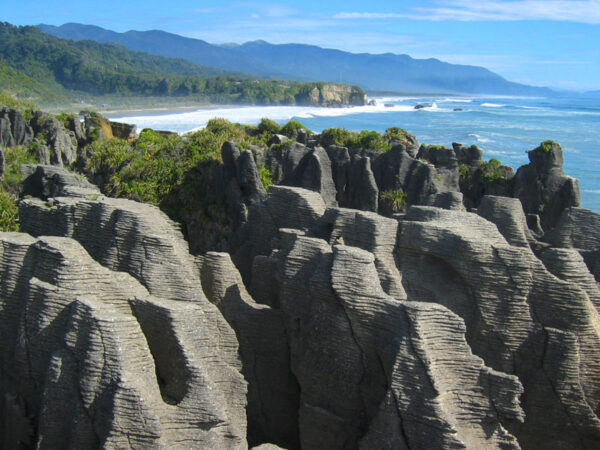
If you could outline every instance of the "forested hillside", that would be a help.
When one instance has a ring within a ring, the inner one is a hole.
[[[220,103],[271,104],[323,103],[318,94],[324,86],[321,82],[306,84],[292,81],[258,80],[242,74],[202,66],[180,59],[168,58],[130,50],[113,43],[103,44],[91,41],[73,41],[57,38],[44,33],[35,27],[19,27],[6,23],[0,23],[0,59],[2,74],[2,88],[21,97],[44,103],[65,99],[76,100],[105,96],[118,97],[142,97],[187,98],[196,101]],[[349,92],[363,94],[361,89],[348,86]],[[18,76],[15,70],[23,73],[25,77]],[[318,90],[315,98],[314,88]]]

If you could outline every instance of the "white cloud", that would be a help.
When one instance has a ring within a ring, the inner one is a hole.
[[[369,20],[398,18],[419,20],[440,21],[452,20],[459,21],[501,21],[534,20],[566,21],[593,24],[600,24],[600,0],[514,0],[510,1],[492,0],[448,0],[438,2],[439,6],[433,7],[419,7],[407,13],[342,12],[334,15],[335,19],[365,19]]]

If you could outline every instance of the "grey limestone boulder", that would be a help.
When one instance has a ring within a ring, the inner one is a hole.
[[[573,248],[585,250],[591,250],[600,248],[600,213],[578,207],[569,207],[564,210],[560,216],[555,227],[544,235],[544,239],[555,247],[568,248]]]
[[[562,169],[563,159],[561,146],[551,141],[545,141],[535,149],[528,151],[530,164],[520,167],[515,176],[513,196],[520,199],[527,214],[540,214],[542,229],[547,230],[554,228],[562,212],[566,208],[580,205],[580,195],[578,181],[564,174]]]
[[[39,156],[46,155],[46,160],[40,159],[40,163],[62,166],[69,166],[74,163],[77,157],[77,139],[74,132],[68,130],[55,118],[49,114],[37,111],[34,115],[31,121],[31,125],[36,136],[40,138],[39,145],[46,148],[47,152],[41,152]]]
[[[436,175],[449,190],[454,191],[459,191],[459,173],[458,169],[459,163],[454,150],[441,146],[425,145],[421,145],[417,157],[428,161],[434,165],[436,169]]]
[[[452,191],[448,191],[437,194],[430,198],[428,202],[433,206],[445,209],[454,210],[465,210],[463,202],[463,194],[460,192]]]
[[[346,188],[345,195],[345,204],[349,207],[360,210],[377,212],[379,207],[379,190],[371,166],[371,158],[367,156],[355,157],[350,167],[349,174],[349,181]]]
[[[9,147],[24,145],[28,145],[32,142],[33,136],[33,131],[20,111],[13,108],[4,107],[0,109],[0,146]]]
[[[465,164],[469,166],[477,166],[482,160],[483,150],[476,145],[472,145],[467,147],[460,143],[453,142],[452,146],[458,162],[460,164]]]
[[[434,166],[411,157],[402,146],[395,146],[390,151],[383,153],[372,161],[372,170],[380,193],[391,192],[402,189],[406,195],[406,205],[417,205],[428,204],[436,194],[450,190],[440,180],[436,179],[437,172]],[[392,211],[387,211],[387,215],[391,215]]]
[[[296,187],[282,186],[271,186],[269,190],[267,200],[260,204],[253,205],[249,210],[248,221],[241,231],[244,237],[243,243],[235,251],[232,255],[232,259],[240,272],[245,282],[249,284],[252,277],[252,265],[255,257],[259,255],[269,256],[272,248],[271,241],[279,237],[279,229],[292,228],[306,231],[312,229],[325,212],[326,207],[321,195],[313,191]]]
[[[381,216],[375,213],[359,211],[351,209],[333,208],[327,210],[322,219],[330,232],[328,237],[330,246],[342,241],[346,245],[360,248],[373,254],[382,289],[390,296],[400,300],[406,300],[406,294],[401,283],[401,275],[396,266],[394,254],[398,224],[396,220]]]
[[[331,165],[332,176],[337,194],[336,198],[340,206],[347,207],[349,206],[345,193],[350,180],[350,174],[349,172],[352,161],[348,150],[346,147],[334,145],[330,145],[326,149]]]
[[[32,196],[44,199],[52,197],[98,197],[101,193],[97,186],[90,183],[82,176],[57,166],[46,165],[24,164],[20,168],[24,179],[21,194],[23,196]]]
[[[318,146],[311,148],[297,142],[291,144],[287,143],[271,146],[267,152],[266,160],[276,183],[289,186],[301,187],[320,193],[327,206],[337,206],[337,192],[332,173],[332,164],[327,153],[322,147]]]
[[[522,247],[528,247],[530,242],[533,238],[527,225],[527,221],[521,204],[518,199],[496,196],[484,196],[477,210],[477,214],[493,223],[497,226],[498,230],[511,245]]]

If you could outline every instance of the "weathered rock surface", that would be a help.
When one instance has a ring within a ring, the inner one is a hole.
[[[514,178],[514,197],[521,199],[526,214],[540,214],[541,223],[544,230],[552,229],[556,224],[563,210],[568,207],[580,205],[580,196],[578,180],[564,174],[562,169],[563,157],[561,146],[551,141],[545,141],[536,149],[528,151],[530,164],[520,167]]]
[[[522,220],[513,220],[501,227],[517,246],[510,245],[492,224],[472,214],[424,207],[412,207],[401,224],[397,253],[408,299],[440,303],[462,317],[467,327],[466,338],[474,353],[495,369],[518,376],[526,393],[520,400],[525,413],[525,423],[507,425],[522,447],[528,448],[581,446],[593,448],[600,438],[600,422],[597,416],[600,397],[600,325],[598,314],[586,289],[591,289],[589,282],[585,285],[568,274],[568,268],[557,267],[556,272],[564,274],[564,281],[552,275],[524,244],[520,233]]]
[[[403,146],[397,146],[382,154],[373,161],[372,167],[376,182],[380,192],[391,192],[402,189],[406,195],[406,205],[421,204],[427,204],[434,201],[434,197],[439,193],[451,190],[448,186],[444,185],[443,179],[436,179],[437,172],[434,166],[421,161],[410,156]],[[384,211],[380,212],[391,216],[392,210]]]
[[[216,162],[207,179],[207,199],[221,199],[220,206],[231,221],[230,254],[211,252],[191,257],[195,237],[211,231],[199,227],[186,243],[177,225],[154,206],[102,196],[95,186],[57,166],[22,166],[25,179],[20,206],[21,233],[0,234],[0,429],[10,429],[4,447],[161,447],[242,448],[270,443],[290,448],[597,448],[600,442],[600,214],[576,207],[577,183],[563,174],[560,147],[546,144],[530,152],[531,165],[520,169],[513,195],[509,174],[501,173],[503,192],[475,187],[462,198],[462,173],[488,175],[499,166],[482,162],[478,147],[421,147],[416,160],[417,140],[399,140],[389,152],[321,145],[320,137],[312,135],[303,145],[280,138],[267,149],[226,143],[222,149],[223,165]],[[78,130],[74,123],[62,128],[75,147],[107,124],[100,122]],[[38,114],[34,129],[56,132],[63,125]],[[56,165],[69,163],[65,143],[44,146],[48,154],[61,155]],[[261,181],[263,164],[278,184],[265,190]],[[477,207],[477,214],[464,212],[464,205]],[[540,216],[545,235],[535,226]]]
[[[298,448],[298,413],[299,391],[297,383],[290,369],[290,359],[288,345],[281,311],[265,305],[257,304],[249,295],[238,272],[227,253],[208,252],[202,259],[201,268],[201,277],[204,290],[209,300],[217,306],[236,333],[240,346],[240,355],[242,362],[242,372],[249,383],[247,412],[248,418],[248,440],[250,445],[270,441],[288,448]]]
[[[565,209],[560,216],[555,227],[545,235],[545,240],[555,247],[568,248],[575,248],[585,250],[592,250],[600,248],[600,214],[596,212],[586,209],[577,207],[571,207]]]
[[[36,446],[42,448],[121,448],[164,447],[183,448],[191,445],[209,448],[245,447],[245,381],[240,377],[234,339],[230,353],[207,343],[213,341],[215,331],[198,326],[205,314],[199,304],[168,301],[150,296],[145,288],[129,275],[108,270],[93,260],[79,243],[71,239],[56,237],[35,238],[23,233],[0,233],[0,334],[0,393],[3,398],[17,398],[26,405],[27,416],[20,421],[31,419],[29,432],[5,428],[19,418],[6,418],[2,428],[9,431],[3,440],[14,448],[27,441],[28,433],[34,436]]]
[[[33,116],[30,123],[37,140],[38,140],[38,155],[40,164],[50,164],[60,166],[69,166],[74,163],[77,157],[77,139],[74,132],[66,129],[63,124],[50,114],[39,111],[36,111]]]
[[[428,146],[422,145],[419,150],[416,158],[421,158],[426,160],[433,164],[437,170],[436,175],[447,188],[452,191],[459,191],[459,181],[458,160],[454,150],[440,146]]]
[[[323,83],[313,88],[305,94],[300,94],[296,96],[296,103],[300,105],[310,105],[317,106],[336,107],[348,105],[352,105],[361,106],[367,104],[367,96],[361,88],[355,86],[331,83]]]
[[[337,206],[336,196],[337,192],[332,173],[332,164],[326,151],[321,147],[310,148],[297,142],[292,144],[286,144],[272,145],[267,151],[266,157],[267,165],[273,175],[274,181],[283,185],[301,187],[320,193],[328,206]]]
[[[477,166],[482,162],[483,150],[476,145],[472,145],[467,147],[460,143],[453,142],[452,145],[455,154],[459,164],[465,164],[469,166]]]
[[[52,165],[46,165],[24,164],[20,168],[24,179],[21,194],[23,196],[33,196],[43,199],[47,199],[51,197],[64,197],[62,196],[96,198],[101,195],[100,190],[81,176]]]
[[[451,446],[517,446],[516,440],[501,424],[502,420],[517,420],[522,416],[517,399],[521,389],[517,379],[486,368],[480,359],[473,356],[464,340],[464,326],[459,318],[439,305],[409,303],[387,296],[381,287],[373,255],[367,251],[342,245],[329,246],[324,240],[296,235],[286,249],[272,255],[279,263],[278,277],[281,281],[280,305],[286,319],[293,369],[301,388],[300,437],[303,448],[403,448],[411,447],[424,448]],[[461,415],[461,406],[466,399],[473,403],[472,415]],[[465,392],[465,398],[456,397],[455,406],[451,406],[451,392]],[[483,417],[490,421],[486,431],[480,426]],[[449,348],[456,353],[448,357]]]
[[[477,210],[477,214],[495,224],[500,232],[510,245],[521,247],[528,247],[530,242],[533,238],[527,224],[527,220],[524,213],[520,200],[512,198],[495,196],[484,196]]]
[[[273,238],[279,238],[278,230],[287,228],[307,231],[315,226],[317,222],[325,212],[326,206],[320,194],[306,189],[284,186],[271,186],[268,193],[267,201],[261,204],[254,205],[249,211],[248,220],[242,231],[243,243],[231,257],[238,268],[245,282],[249,284],[252,274],[252,265],[255,257],[259,255],[268,256],[272,250],[271,242]]]
[[[0,109],[0,146],[9,147],[24,145],[29,145],[33,138],[33,129],[28,125],[26,120],[22,113],[18,110],[13,108],[4,107]]]

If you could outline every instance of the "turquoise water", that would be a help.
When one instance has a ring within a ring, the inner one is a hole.
[[[560,143],[564,152],[564,169],[567,174],[579,179],[583,206],[600,212],[600,99],[566,98],[557,99],[510,97],[481,97],[477,98],[459,97],[427,97],[411,98],[391,97],[376,99],[378,105],[354,108],[274,107],[253,107],[206,109],[182,113],[164,111],[144,115],[136,114],[112,116],[111,119],[137,124],[139,128],[147,127],[183,132],[202,127],[211,117],[222,117],[241,123],[255,124],[263,117],[269,117],[281,123],[294,117],[316,132],[334,126],[357,131],[367,129],[383,132],[388,127],[399,126],[414,134],[421,143],[449,145],[453,142],[479,145],[484,151],[484,159],[497,158],[505,164],[516,168],[528,162],[526,151],[535,148],[542,140],[551,139]],[[432,106],[419,110],[413,109],[416,104],[427,104]]]

